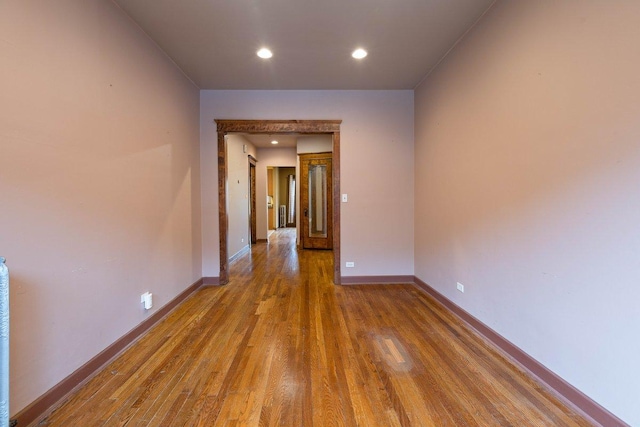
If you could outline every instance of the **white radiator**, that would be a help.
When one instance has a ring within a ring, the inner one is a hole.
[[[0,426],[9,426],[9,347],[9,273],[5,263],[5,258],[0,257]]]
[[[279,210],[279,227],[286,227],[286,205],[280,205]]]

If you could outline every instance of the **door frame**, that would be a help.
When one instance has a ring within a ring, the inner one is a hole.
[[[255,186],[256,182],[256,166],[257,160],[252,155],[248,155],[249,177],[248,175],[249,189],[249,216],[250,246],[257,243],[257,230],[256,207],[256,190]]]
[[[308,235],[310,224],[304,208],[309,205],[308,197],[310,193],[308,178],[308,162],[317,161],[328,161],[332,166],[332,153],[306,153],[298,155],[300,167],[300,214],[301,221],[300,240],[302,248],[316,249],[313,239]],[[329,232],[325,241],[329,248],[322,248],[318,245],[317,249],[333,249],[333,234],[332,230],[333,224],[333,209],[332,205],[334,200],[332,193],[327,199],[328,205],[331,205],[331,210],[326,213],[330,220],[327,225]],[[328,177],[327,190],[333,192],[332,181],[333,169],[327,172]]]
[[[281,134],[331,134],[333,141],[333,159],[332,164],[333,186],[333,244],[334,266],[334,284],[339,285],[341,276],[340,255],[340,127],[342,120],[236,120],[216,119],[213,121],[217,124],[218,166],[218,195],[219,217],[220,267],[219,282],[223,285],[229,283],[228,258],[228,223],[227,200],[227,185],[228,161],[225,135],[229,133]]]

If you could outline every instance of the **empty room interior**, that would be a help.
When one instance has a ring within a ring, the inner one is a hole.
[[[63,2],[9,0],[0,2],[0,256],[7,260],[3,281],[0,416],[0,425],[317,425],[640,425],[640,319],[640,1],[375,0],[275,1],[68,0]]]

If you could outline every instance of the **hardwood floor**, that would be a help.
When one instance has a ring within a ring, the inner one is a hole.
[[[52,426],[463,426],[586,426],[591,425],[515,368],[497,352],[426,295],[410,285],[333,286],[332,253],[325,251],[297,251],[291,228],[275,232],[269,244],[261,243],[230,265],[230,283],[223,287],[202,288],[77,392],[40,424]]]

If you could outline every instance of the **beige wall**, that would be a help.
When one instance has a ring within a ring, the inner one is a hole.
[[[112,1],[82,0],[60,2],[8,0],[0,3],[0,250],[11,270],[11,412],[13,415],[138,324],[201,277],[198,91]],[[154,294],[154,308],[146,313],[140,303],[140,295],[147,290]]]
[[[342,119],[341,148],[341,192],[349,194],[349,202],[341,205],[342,275],[413,275],[413,90],[401,91],[201,91],[201,140],[203,223],[203,271],[205,276],[219,276],[219,266],[217,210],[217,163],[215,118],[240,119]],[[355,261],[356,268],[344,268],[344,261]],[[266,231],[266,208],[263,227]]]
[[[302,135],[297,137],[296,146],[297,152],[298,154],[311,153],[332,152],[333,148],[333,138],[331,134],[315,134],[313,135]]]
[[[228,253],[230,258],[248,246],[250,241],[249,214],[249,169],[248,156],[251,155],[256,159],[256,149],[248,140],[241,135],[228,135],[227,139],[228,189],[227,187],[228,205]]]
[[[415,113],[416,224],[415,271],[418,276],[631,425],[640,425],[640,366],[632,360],[640,351],[640,268],[640,44],[640,3],[628,1],[600,2],[499,2],[416,90]],[[465,285],[465,294],[456,291],[457,280]]]

